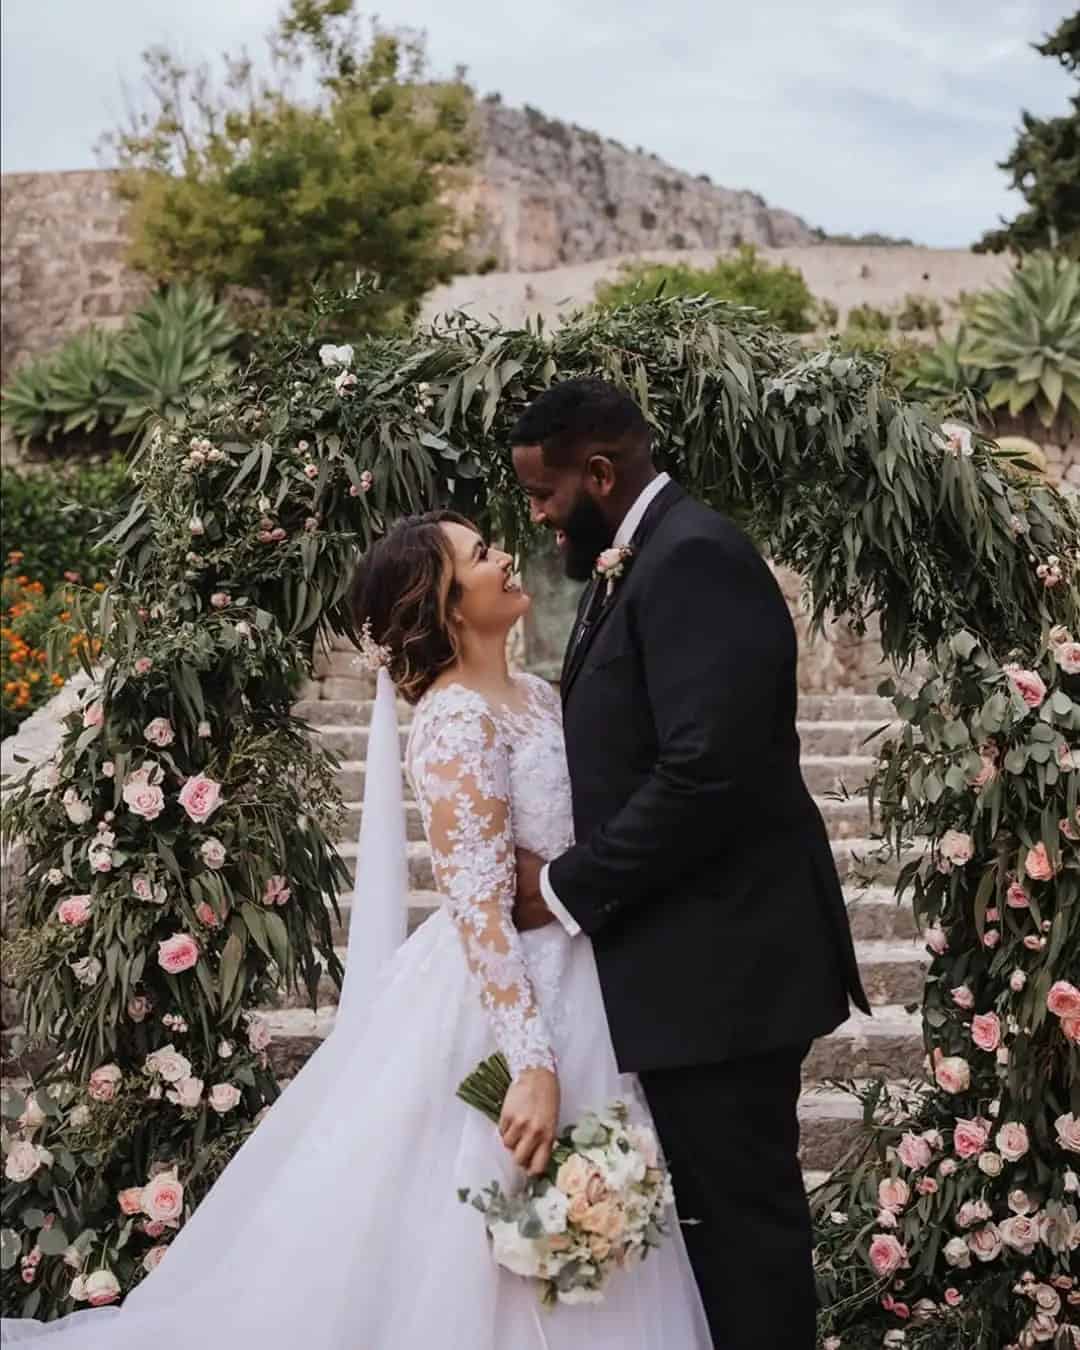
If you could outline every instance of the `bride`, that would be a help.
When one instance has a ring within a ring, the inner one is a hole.
[[[345,984],[333,1033],[272,1108],[170,1246],[165,1260],[119,1307],[87,1309],[51,1323],[3,1320],[3,1344],[45,1341],[52,1350],[236,1350],[347,1350],[708,1350],[712,1344],[678,1225],[645,1263],[612,1276],[603,1304],[540,1309],[533,1285],[494,1265],[481,1216],[458,1200],[457,1188],[478,1189],[497,1177],[508,1187],[545,1168],[560,1123],[621,1098],[641,1121],[648,1113],[635,1080],[617,1071],[590,943],[554,924],[519,935],[512,923],[516,847],[552,859],[572,843],[571,804],[557,696],[537,677],[509,673],[504,655],[508,630],[529,607],[506,554],[488,546],[465,518],[442,511],[402,521],[370,550],[354,582],[353,604],[368,658],[380,667]],[[429,841],[443,906],[404,943],[405,854],[394,693],[416,706],[405,759]],[[514,1077],[498,1129],[454,1096],[461,1079],[496,1047],[505,1054]]]

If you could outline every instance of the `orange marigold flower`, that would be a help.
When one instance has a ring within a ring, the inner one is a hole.
[[[105,583],[99,581],[94,583],[93,588],[97,593],[102,593],[106,588]]]
[[[51,677],[50,681],[52,685],[58,688],[63,686],[66,683],[64,677],[57,673],[54,673]]]

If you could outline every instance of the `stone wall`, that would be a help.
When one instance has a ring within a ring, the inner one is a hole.
[[[68,335],[93,324],[115,328],[146,291],[146,282],[124,265],[124,209],[111,192],[112,174],[102,170],[60,173],[0,175],[0,209],[2,213],[2,243],[0,247],[0,366],[6,376],[18,360],[53,348]]]

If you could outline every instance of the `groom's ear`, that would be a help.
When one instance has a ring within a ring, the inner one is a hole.
[[[616,471],[612,460],[605,456],[597,454],[590,457],[585,467],[586,476],[591,482],[596,495],[603,497],[610,495],[616,484]]]

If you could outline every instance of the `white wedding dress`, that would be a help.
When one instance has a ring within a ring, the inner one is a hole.
[[[427,693],[416,710],[406,759],[432,850],[443,906],[383,963],[358,1017],[343,1020],[286,1090],[173,1241],[161,1265],[118,1308],[86,1309],[49,1324],[4,1320],[3,1345],[44,1342],[50,1350],[448,1350],[709,1350],[712,1345],[679,1228],[642,1265],[613,1275],[603,1304],[541,1309],[532,1285],[494,1265],[480,1214],[458,1200],[457,1188],[522,1180],[490,1121],[455,1098],[456,1087],[478,1061],[500,1047],[513,1067],[557,1065],[564,1122],[621,1097],[640,1119],[648,1115],[635,1080],[617,1071],[590,942],[554,924],[520,936],[511,925],[515,844],[550,859],[572,843],[571,804],[558,700],[550,685],[524,674],[518,678],[523,711],[496,710],[458,684]]]

